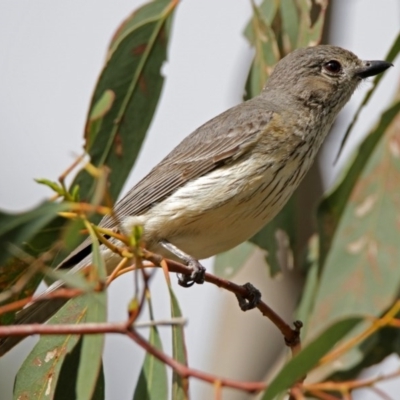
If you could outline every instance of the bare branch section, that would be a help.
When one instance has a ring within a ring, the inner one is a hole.
[[[300,349],[300,333],[301,323],[295,321],[295,326],[293,329],[270,307],[265,302],[260,301],[257,307],[262,314],[273,322],[283,335],[286,343],[292,350],[295,355]],[[205,277],[205,281],[240,296],[246,297],[247,293],[246,288],[228,280],[219,277],[210,273],[206,273]],[[4,326],[0,327],[0,336],[17,335],[27,335],[39,333],[46,334],[46,330],[35,331],[31,331],[23,333],[16,333],[24,327],[36,327],[38,330],[40,325],[21,325],[16,327],[8,326]],[[55,291],[40,296],[41,300],[49,298],[72,298],[82,294],[82,290],[61,288]],[[169,272],[184,274],[190,273],[191,269],[181,263],[171,260],[165,259]],[[151,264],[147,263],[143,264],[143,267],[159,267],[164,259],[159,255],[143,250],[145,260],[151,261]],[[36,300],[33,298],[28,298],[0,307],[0,314],[17,309]],[[60,333],[75,333],[75,331],[68,332],[54,331],[51,334]],[[10,333],[6,329],[15,328],[15,333]],[[62,327],[57,325],[54,329]],[[84,333],[94,333],[96,332],[81,332]],[[104,333],[102,331],[96,333]]]

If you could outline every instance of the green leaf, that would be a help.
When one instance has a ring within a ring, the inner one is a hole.
[[[283,391],[288,389],[318,364],[319,360],[331,350],[336,344],[340,340],[359,323],[363,320],[362,318],[352,317],[335,322],[320,335],[303,349],[300,353],[290,360],[281,370],[268,386],[261,400],[272,400],[277,395]]]
[[[356,123],[361,112],[364,107],[369,101],[373,94],[376,90],[380,82],[384,75],[383,74],[379,74],[374,78],[372,86],[365,96],[362,102],[354,115],[352,120],[347,129],[341,142],[337,157],[339,158],[341,151],[345,144],[355,124]],[[400,32],[385,59],[389,62],[393,62],[395,58],[396,58],[400,51]]]
[[[172,345],[173,358],[182,364],[187,365],[187,361],[185,341],[184,334],[184,327],[181,325],[174,325],[171,327],[172,331],[172,335],[173,347]],[[188,400],[188,383],[187,378],[183,378],[173,370],[172,383],[172,400]],[[171,317],[174,318],[182,317],[182,315],[178,302],[174,293],[171,287],[169,287],[170,298],[171,302]]]
[[[156,108],[164,80],[160,72],[162,66],[166,59],[170,30],[170,22],[177,2],[170,0],[157,0],[144,5],[129,17],[118,30],[111,43],[106,64],[101,74],[92,98],[85,134],[86,138],[86,147],[89,152],[91,163],[97,167],[105,165],[110,171],[108,192],[112,200],[116,200],[128,175],[134,164]],[[81,198],[87,201],[95,194],[95,180],[83,169],[74,180],[73,185],[79,185]],[[93,127],[93,116],[97,116],[100,107],[101,123]]]
[[[264,86],[271,72],[273,67],[280,60],[280,54],[275,34],[272,28],[272,21],[275,16],[277,9],[277,1],[265,0],[259,8],[252,1],[253,15],[251,20],[245,31],[245,34],[251,44],[255,49],[255,56],[249,74],[246,85],[246,98],[250,98],[259,94]]]
[[[102,355],[104,344],[104,334],[91,334],[89,335],[84,335],[82,342],[82,347],[80,361],[78,369],[78,376],[76,386],[77,400],[90,400],[92,397],[95,390],[102,363]],[[99,293],[93,293],[85,295],[87,308],[86,322],[106,322],[106,292],[101,292]]]
[[[67,354],[63,363],[61,369],[54,396],[54,400],[70,400],[76,398],[76,384],[78,372],[78,367],[81,359],[82,337],[73,349],[71,353]],[[102,364],[101,367],[97,382],[95,386],[95,391],[92,396],[91,400],[101,400],[105,399],[105,380],[103,366]]]
[[[15,214],[8,214],[0,211],[0,262],[1,264],[14,255],[12,249],[18,248],[22,247],[23,243],[29,241],[36,233],[42,229],[51,221],[56,217],[59,212],[64,211],[68,209],[68,203],[61,203],[45,202],[31,210],[26,212]]]
[[[101,128],[102,121],[105,116],[110,110],[115,99],[115,93],[110,90],[106,90],[97,101],[94,105],[87,122],[87,129],[88,133],[87,137],[88,139],[85,146],[85,151],[89,152],[94,141],[97,135]]]
[[[360,362],[356,364],[350,369],[343,371],[339,371],[330,376],[328,380],[340,381],[357,379],[362,370],[371,366],[378,364],[390,355],[395,354],[400,355],[400,333],[399,329],[392,327],[386,327],[377,331],[358,346],[358,349],[362,356],[360,358]]]
[[[42,335],[39,341],[25,360],[18,372],[16,378],[13,398],[16,400],[27,398],[33,398],[36,400],[53,398],[60,373],[61,367],[67,353],[70,353],[79,340],[79,335]],[[47,322],[50,324],[60,324],[79,323],[83,321],[85,317],[86,310],[84,297],[79,297],[71,300],[55,315]]]
[[[43,185],[47,186],[59,195],[64,196],[65,194],[64,188],[57,182],[54,182],[47,179],[35,179],[36,182]]]
[[[8,303],[31,296],[36,289],[43,277],[43,273],[38,273],[38,265],[35,266],[32,261],[40,252],[49,250],[46,246],[48,237],[57,238],[57,229],[53,223],[63,218],[57,216],[57,213],[68,209],[68,203],[61,203],[45,202],[31,210],[26,212],[15,214],[0,213],[0,302]],[[15,312],[10,312],[0,316],[0,324],[8,324],[13,321]],[[20,287],[21,291],[15,292],[15,285],[26,282]]]
[[[95,288],[96,284],[87,280],[83,274],[77,273],[70,273],[67,269],[67,271],[61,269],[55,270],[49,268],[45,270],[46,277],[51,278],[51,283],[55,282],[55,281],[59,280],[67,285],[68,287],[78,289],[85,291],[91,291]]]
[[[317,0],[313,2],[308,0],[296,0],[300,13],[300,18],[299,35],[297,45],[297,47],[305,47],[317,45],[321,40],[323,31],[323,27],[325,19],[326,10],[328,6],[328,0]]]
[[[231,278],[244,264],[247,259],[248,259],[255,249],[255,246],[248,242],[245,242],[226,252],[219,254],[216,258],[214,264],[214,271],[216,275],[227,279]]]
[[[292,250],[295,246],[296,238],[295,234],[297,233],[295,229],[296,223],[296,215],[295,204],[296,194],[291,197],[284,207],[271,222],[267,224],[264,228],[251,238],[250,241],[260,247],[266,250],[266,261],[270,269],[271,277],[282,271],[285,265],[293,259],[293,252]]]
[[[306,336],[309,325],[309,319],[311,315],[318,286],[319,258],[319,241],[317,235],[314,235],[309,242],[307,257],[306,264],[307,262],[307,276],[302,295],[301,301],[296,312],[296,320],[299,320],[303,322],[303,327],[301,331],[302,337]]]
[[[340,184],[322,203],[319,210],[320,238],[325,241],[320,252],[326,252],[327,243],[333,237],[329,251],[323,258],[325,260],[315,301],[314,310],[310,323],[310,327],[330,324],[334,320],[356,312],[376,316],[381,314],[397,298],[400,281],[400,270],[397,263],[400,258],[400,233],[398,215],[400,207],[399,187],[400,177],[400,100],[391,107],[383,114],[377,127],[362,143],[355,159],[348,170],[346,177]]]
[[[283,41],[286,54],[291,51],[297,47],[298,36],[299,28],[299,15],[297,7],[295,0],[280,0],[280,11],[282,20],[283,30]]]
[[[160,361],[148,353],[146,353],[145,359],[143,364],[135,390],[133,398],[135,400],[168,400],[168,392],[167,373],[165,364]],[[161,340],[156,326],[152,326],[150,329],[149,343],[154,347],[161,351],[163,350]],[[154,321],[152,306],[150,298],[148,300],[150,315],[150,319]]]
[[[76,390],[78,400],[90,400],[93,395],[102,363],[102,355],[104,344],[104,334],[94,334],[92,335],[84,335],[82,341],[82,347],[77,379]],[[100,323],[106,321],[107,317],[107,300],[106,291],[89,293],[86,296],[88,301],[87,305],[86,322]],[[105,281],[107,275],[106,270],[105,263],[100,251],[100,246],[92,226],[88,222],[87,226],[92,240],[92,263],[94,268],[99,282]]]

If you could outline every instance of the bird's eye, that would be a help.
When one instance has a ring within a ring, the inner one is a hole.
[[[335,60],[331,60],[324,64],[324,67],[328,72],[336,74],[340,72],[342,68],[341,64],[337,61]]]

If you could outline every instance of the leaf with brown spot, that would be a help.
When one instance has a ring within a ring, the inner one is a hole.
[[[112,92],[115,96],[110,107],[101,120],[101,125],[96,133],[85,146],[89,153],[91,163],[97,167],[104,165],[110,169],[109,186],[108,190],[111,199],[115,202],[126,179],[134,164],[154,114],[161,92],[164,79],[160,72],[161,68],[167,57],[167,47],[170,34],[170,24],[178,1],[172,0],[155,0],[143,6],[130,16],[121,26],[113,38],[108,52],[107,61],[100,75],[89,109],[89,117],[104,94]],[[72,185],[79,185],[81,199],[87,201],[92,197],[95,190],[95,179],[83,169],[77,176]],[[115,146],[117,136],[118,147]]]
[[[357,156],[340,185],[322,203],[319,210],[319,222],[322,239],[332,237],[329,252],[321,258],[325,260],[314,302],[314,308],[310,321],[309,332],[312,336],[316,330],[323,329],[336,319],[359,313],[375,316],[381,315],[393,302],[397,298],[400,281],[400,271],[398,263],[400,256],[400,232],[398,224],[398,211],[400,207],[400,157],[393,150],[393,143],[400,141],[400,100],[383,114],[377,127],[364,141],[357,152]],[[345,366],[349,367],[354,360],[347,357]],[[337,228],[332,236],[332,227]],[[335,203],[336,198],[341,201]]]
[[[24,393],[29,393],[32,399],[38,400],[43,399],[47,400],[53,398],[57,384],[62,364],[67,353],[70,353],[79,340],[79,335],[42,335],[39,341],[25,360],[18,372],[15,383],[14,392],[14,400],[20,399]],[[86,300],[85,295],[71,300],[54,316],[49,320],[48,324],[79,323],[84,321],[86,310]]]

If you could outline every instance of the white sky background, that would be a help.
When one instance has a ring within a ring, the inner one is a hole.
[[[0,209],[22,210],[33,206],[50,194],[48,189],[36,184],[33,178],[44,177],[55,180],[81,151],[83,127],[91,94],[102,65],[109,40],[120,22],[143,1],[113,0],[95,0],[60,2],[45,0],[22,0],[0,2],[0,184]],[[185,0],[179,5],[174,23],[168,61],[163,70],[167,77],[159,107],[142,152],[126,185],[125,192],[145,174],[183,138],[204,122],[240,101],[252,52],[241,33],[251,14],[249,0]],[[331,43],[345,47],[365,59],[383,59],[400,26],[400,3],[396,0],[336,0],[332,22]],[[228,295],[208,285],[187,290],[177,288],[177,294],[184,313],[190,320],[186,334],[190,366],[207,371],[207,346],[216,330],[223,332],[217,321],[221,311],[215,305]],[[107,340],[105,359],[106,380],[107,400],[131,398],[143,354],[127,339],[114,336]],[[332,161],[348,118],[370,85],[366,84],[356,93],[324,147],[321,162],[325,183],[332,182],[333,174],[343,163],[332,169]],[[377,96],[363,114],[351,141],[354,145],[370,124],[376,109],[387,107],[388,93],[393,93],[398,82],[400,60],[396,68],[388,73]],[[11,398],[13,381],[4,374],[14,375],[26,351],[34,341],[29,338],[21,347],[0,360],[0,374],[1,400]],[[131,282],[128,278],[112,284],[110,309],[111,319],[124,319],[131,292]],[[168,311],[162,279],[155,279],[152,292],[162,292],[155,305],[160,317]],[[191,381],[193,399],[199,399],[199,383]],[[164,345],[168,351],[169,335],[164,332]]]

